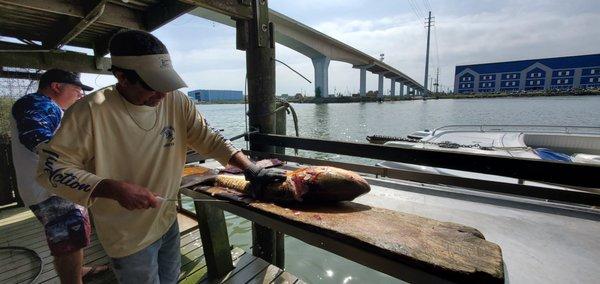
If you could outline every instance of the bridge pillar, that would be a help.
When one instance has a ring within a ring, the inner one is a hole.
[[[404,94],[404,84],[401,82],[400,81],[399,95],[401,98]]]
[[[391,96],[395,96],[395,88],[396,84],[395,79],[392,78],[391,81],[391,87],[390,94]]]
[[[360,97],[365,97],[366,95],[366,68],[360,68]]]
[[[377,97],[383,97],[383,81],[384,75],[382,74],[377,75],[379,76],[378,85],[378,93]]]
[[[324,56],[320,57],[312,58],[312,60],[315,72],[315,96],[327,97],[329,96],[328,87],[328,69],[330,61],[329,57]]]

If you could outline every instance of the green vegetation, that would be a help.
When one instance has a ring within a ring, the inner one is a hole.
[[[11,109],[13,104],[16,100],[15,98],[7,97],[0,97],[0,136],[5,137],[11,136],[10,135],[10,121]]]

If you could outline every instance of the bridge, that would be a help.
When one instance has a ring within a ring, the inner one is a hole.
[[[424,87],[402,72],[344,43],[322,33],[293,19],[273,10],[269,10],[269,18],[274,24],[275,41],[308,57],[312,60],[314,70],[315,94],[320,93],[324,97],[329,95],[328,80],[328,68],[331,60],[349,63],[352,67],[360,70],[360,96],[366,96],[366,71],[378,75],[378,96],[383,96],[384,78],[390,79],[390,86],[391,94],[395,95],[396,82],[400,84],[399,96],[407,95],[412,92],[419,93],[423,92]],[[204,8],[193,9],[189,14],[200,17],[236,28],[236,21],[226,15]]]

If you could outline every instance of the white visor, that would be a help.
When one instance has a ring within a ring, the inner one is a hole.
[[[112,56],[111,59],[114,66],[124,69],[134,70],[143,80],[147,84],[155,91],[164,92],[170,92],[183,87],[188,87],[185,83],[173,68],[169,54],[151,54],[153,55],[131,56]]]

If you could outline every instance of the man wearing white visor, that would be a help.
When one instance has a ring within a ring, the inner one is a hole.
[[[151,34],[139,31],[124,31],[112,37],[109,47],[112,61],[112,71],[119,83],[93,92],[74,105],[66,112],[61,126],[52,140],[41,148],[37,181],[57,195],[90,208],[99,240],[112,261],[114,271],[120,283],[177,283],[180,269],[180,253],[176,206],[174,202],[159,203],[157,196],[176,199],[188,146],[205,156],[214,158],[224,165],[228,163],[243,169],[246,177],[257,189],[266,184],[283,180],[283,173],[257,167],[228,141],[210,128],[191,100],[177,89],[187,86],[174,70],[167,50],[163,43]]]

